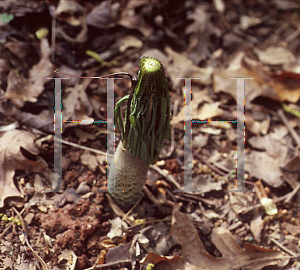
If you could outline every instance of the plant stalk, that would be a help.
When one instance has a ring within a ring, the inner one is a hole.
[[[109,173],[107,186],[109,194],[116,204],[125,209],[135,204],[142,195],[143,190],[143,186],[146,180],[147,171],[150,164],[154,163],[157,159],[163,146],[162,144],[163,140],[171,137],[170,114],[170,101],[167,83],[162,64],[156,59],[148,57],[143,57],[140,62],[140,69],[134,90],[131,95],[124,97],[116,104],[115,111],[115,123],[121,134],[121,140],[117,148],[114,159],[114,174]],[[127,106],[124,122],[121,113],[121,104],[127,100]]]

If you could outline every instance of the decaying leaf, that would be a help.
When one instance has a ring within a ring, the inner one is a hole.
[[[213,102],[209,96],[207,90],[199,91],[198,91],[194,89],[193,91],[192,112],[192,116],[191,114],[192,119],[197,120],[203,120],[212,119],[213,117],[217,117],[222,115],[223,111],[220,107],[219,109],[220,102]],[[185,107],[183,107],[177,115],[172,118],[171,124],[173,124],[173,125],[185,120]],[[198,108],[201,103],[202,104],[203,102],[203,104],[199,110]]]
[[[63,0],[60,0],[58,5],[55,11],[55,15],[58,20],[64,21],[73,26],[78,26],[81,24],[81,20],[78,17],[83,15],[84,13],[84,9],[79,3],[75,2],[71,2]]]
[[[250,80],[245,80],[245,101],[246,109],[250,105],[252,100],[259,96],[263,96],[278,101],[287,101],[295,103],[300,99],[299,76],[299,70],[295,68],[290,72],[283,71],[279,74],[272,72],[269,67],[265,64],[247,57],[244,52],[239,52],[236,57],[230,64],[228,68],[217,71],[214,74],[214,92],[216,93],[222,91],[231,94],[235,99],[237,95],[236,81],[227,79],[230,77],[251,78],[254,78]],[[278,63],[285,63],[282,59]],[[293,62],[290,59],[288,63]]]
[[[260,61],[266,64],[271,65],[275,65],[288,64],[295,61],[295,56],[289,51],[285,48],[281,47],[269,47],[265,50],[254,49],[254,51],[257,55]],[[276,57],[273,56],[276,55]]]
[[[229,196],[231,208],[236,214],[240,214],[247,210],[249,206],[249,204],[253,202],[253,193],[247,192],[229,192]],[[230,183],[229,188],[231,190],[236,189],[236,186],[232,184],[232,186]]]
[[[94,119],[88,116],[92,114],[92,107],[85,91],[89,84],[92,79],[85,79],[82,84],[79,84],[73,87],[69,87],[64,90],[67,94],[67,97],[63,99],[62,104],[63,102],[63,111],[62,116],[64,120],[77,119],[82,120],[78,123],[82,125],[90,124]],[[67,126],[71,126],[78,125],[77,121],[72,123],[68,123]],[[64,124],[63,127],[67,127]]]
[[[77,257],[73,250],[64,249],[58,257],[58,258],[60,262],[64,260],[67,261],[66,265],[68,266],[70,270],[74,270],[76,266]]]
[[[261,236],[264,225],[261,213],[257,212],[254,217],[251,221],[250,225],[250,229],[254,237],[257,242],[260,242],[261,238]]]
[[[165,270],[182,269],[186,269],[186,263],[181,257],[177,256],[170,258],[158,255],[159,254],[152,253],[148,253],[143,263],[143,269],[146,269],[149,265],[153,265],[156,267],[153,269],[158,270]],[[192,270],[192,268],[189,269]],[[194,270],[196,270],[195,267]]]
[[[180,244],[182,248],[182,254],[181,259],[177,257],[170,259],[155,256],[149,254],[146,258],[143,267],[153,263],[155,269],[192,269],[198,270],[209,269],[227,270],[231,269],[256,270],[262,269],[264,266],[273,265],[277,265],[278,261],[284,258],[279,251],[267,249],[249,244],[244,242],[244,249],[240,247],[233,235],[226,229],[220,227],[213,229],[212,236],[212,242],[221,253],[223,257],[215,257],[211,255],[206,251],[202,242],[199,237],[196,229],[189,217],[179,211],[179,205],[176,205],[173,210],[172,226],[171,233],[176,242]],[[160,266],[162,260],[164,263],[164,268]]]
[[[141,15],[136,13],[135,11],[135,7],[142,5],[147,3],[144,1],[128,1],[128,3],[123,11],[117,24],[129,29],[134,29],[140,31],[145,37],[149,37],[153,32],[153,28],[149,26]]]
[[[292,188],[295,188],[297,186],[299,177],[300,177],[300,157],[299,155],[295,155],[292,159],[288,161],[286,165],[282,168],[282,172],[283,171],[285,176],[285,180],[290,184]]]
[[[18,130],[13,130],[0,134],[0,209],[4,204],[4,200],[8,197],[13,197],[15,196],[20,197],[21,193],[16,187],[13,180],[14,175],[16,170],[23,170],[27,172],[41,172],[47,168],[46,162],[38,155],[39,151],[37,147],[34,142],[36,136],[30,132]]]
[[[44,89],[44,85],[47,81],[47,77],[51,76],[53,69],[53,65],[50,61],[50,56],[51,52],[49,44],[47,39],[41,39],[41,58],[39,62],[35,65],[32,68],[29,72],[29,78],[27,79],[22,75],[15,70],[11,70],[8,76],[7,81],[8,86],[7,87],[5,95],[5,98],[11,99],[13,103],[19,107],[22,107],[26,101],[31,102],[36,102],[38,96],[42,93]]]
[[[182,80],[177,79],[178,77],[182,78],[187,77],[200,78],[202,79],[192,81],[196,84],[209,85],[211,82],[211,78],[213,74],[214,69],[210,66],[206,68],[201,68],[195,65],[192,60],[191,60],[182,53],[180,54],[176,52],[169,47],[167,47],[166,50],[170,62],[173,61],[173,64],[165,67],[167,73],[171,75],[171,79],[173,84],[173,87],[176,88],[180,85]]]
[[[281,177],[282,171],[281,173],[280,167],[286,160],[287,153],[288,149],[286,147],[282,147],[278,146],[282,149],[281,155],[276,157],[272,156],[266,152],[256,151],[252,151],[246,157],[246,165],[245,167],[246,171],[250,172],[252,177],[256,177],[257,179],[261,179],[271,186],[276,187],[280,187],[284,181]],[[273,148],[277,147],[280,143],[275,143]]]

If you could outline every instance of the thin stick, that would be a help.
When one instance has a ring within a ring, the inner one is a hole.
[[[95,265],[92,267],[84,269],[85,270],[96,270],[103,269],[101,270],[114,269],[127,268],[131,270],[132,269],[131,262],[130,260],[120,260],[122,261],[113,262],[105,264],[99,265]]]
[[[127,229],[130,230],[131,230],[137,227],[142,225],[146,225],[160,222],[171,222],[172,220],[171,221],[171,216],[168,216],[162,219],[148,220],[150,221],[141,222],[132,226]]]
[[[25,241],[29,248],[37,259],[42,265],[43,270],[49,270],[46,264],[43,260],[38,254],[32,247],[29,242],[27,238],[27,236],[24,230],[23,229],[23,233],[25,240]]]
[[[86,77],[73,75],[65,73],[59,72],[58,73],[58,69],[56,69],[55,72],[56,73],[65,75],[79,78],[91,78],[91,79],[95,78],[100,79],[109,77],[114,76],[121,75],[125,75],[130,77],[132,82],[138,81],[137,80],[137,79],[135,75],[125,72],[121,72],[109,74],[104,76],[98,77],[100,76],[90,77]]]
[[[294,31],[294,32],[285,39],[286,42],[290,42],[297,38],[300,34],[300,27],[298,27],[298,29]]]
[[[294,196],[295,196],[300,188],[300,183],[293,189],[294,190],[290,192],[286,198],[284,202],[286,203],[290,201],[293,197]]]
[[[300,145],[300,138],[296,131],[292,128],[284,114],[283,110],[281,109],[279,109],[278,112],[278,114],[282,121],[286,126],[292,136],[296,142],[299,147]]]
[[[62,143],[68,145],[81,149],[91,151],[89,152],[93,152],[101,155],[107,155],[107,154],[108,153],[98,150],[83,146],[79,145],[75,143],[69,142],[62,139],[59,139],[55,138],[55,140],[57,140]],[[112,156],[110,155],[108,155],[108,156]]]
[[[39,262],[41,263],[42,267],[43,270],[49,270],[46,263],[43,260],[38,254],[32,247],[29,242],[27,237],[28,233],[27,227],[25,222],[21,214],[13,207],[13,209],[17,215],[20,220],[25,241],[27,245],[34,255]],[[25,209],[24,207],[23,211]]]
[[[271,241],[274,243],[285,252],[294,257],[298,256],[297,255],[285,247],[276,240],[275,239],[271,237]]]
[[[150,165],[150,169],[151,169],[157,172],[163,176],[168,182],[174,185],[179,189],[181,190],[183,189],[176,181],[172,175],[169,175],[163,172],[160,168],[155,165]]]
[[[25,210],[25,209],[24,207],[20,214],[19,212],[18,212],[15,207],[12,207],[12,208],[17,215],[21,223],[22,228],[28,236],[28,232],[26,224],[22,216],[22,214]]]
[[[144,191],[147,195],[150,200],[161,210],[161,207],[164,205],[171,206],[169,207],[174,207],[175,203],[171,201],[167,200],[160,200],[156,199],[156,198],[147,187],[148,186],[144,185],[143,188]]]
[[[217,173],[222,176],[226,176],[226,173],[225,173],[212,164],[207,161],[203,156],[197,153],[194,153],[195,157],[197,157],[201,162],[205,164],[210,168]]]
[[[123,222],[131,213],[137,206],[139,204],[143,197],[143,194],[140,198],[132,207],[124,216],[122,219]]]
[[[294,193],[294,189],[293,191],[278,198],[273,199],[273,201],[276,205],[276,203],[284,200],[288,198],[290,197],[288,196],[294,195],[292,196],[296,195]],[[256,205],[250,207],[242,213],[245,214],[255,209],[257,209],[263,206],[262,205],[262,204],[261,203],[257,203]]]
[[[12,226],[13,222],[11,221],[1,234],[0,237],[0,239],[3,237],[10,228]]]

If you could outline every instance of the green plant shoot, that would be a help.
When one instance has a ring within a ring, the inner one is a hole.
[[[156,161],[162,148],[162,144],[163,140],[171,137],[170,114],[170,101],[167,83],[162,64],[157,59],[149,57],[143,57],[140,61],[140,69],[135,87],[131,95],[126,96],[117,103],[115,109],[115,123],[121,134],[121,141],[115,155],[115,175],[109,175],[108,180],[108,190],[112,198],[119,206],[123,207],[134,204],[142,194],[143,185],[146,179],[146,175],[149,165]],[[121,104],[127,100],[127,107],[124,122],[121,113]],[[115,189],[123,190],[123,192],[111,192],[113,185]],[[132,176],[123,175],[126,170]],[[132,168],[128,168],[129,164],[132,164]],[[122,160],[125,155],[127,160]],[[124,165],[123,169],[119,168]],[[113,176],[115,181],[113,183]]]

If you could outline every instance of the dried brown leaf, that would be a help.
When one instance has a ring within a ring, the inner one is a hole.
[[[265,50],[254,49],[254,51],[257,55],[260,61],[266,64],[271,65],[275,65],[288,64],[295,61],[295,57],[291,52],[286,49],[282,47],[269,47]],[[273,56],[277,55],[276,56],[276,57]]]
[[[212,234],[212,242],[221,253],[223,257],[213,257],[206,251],[203,244],[198,235],[198,233],[192,222],[187,215],[180,212],[179,209],[180,205],[174,205],[171,232],[173,239],[182,246],[182,257],[185,261],[183,265],[180,269],[199,269],[197,270],[210,269],[226,270],[233,269],[258,270],[268,265],[276,265],[281,258],[278,256],[281,254],[279,251],[262,248],[246,243],[244,245],[244,249],[240,247],[235,238],[227,229],[219,227],[220,228],[214,228]],[[167,268],[167,264],[165,269],[174,269],[172,268]]]
[[[214,90],[216,93],[222,91],[231,94],[236,100],[237,92],[236,81],[227,79],[230,77],[251,78],[254,78],[250,80],[245,80],[245,103],[248,108],[252,100],[259,96],[263,96],[278,101],[287,101],[295,103],[300,99],[300,90],[299,83],[300,77],[299,72],[289,72],[283,71],[279,73],[272,74],[267,66],[246,56],[244,52],[240,52],[230,64],[228,68],[215,72],[214,77]]]
[[[35,65],[32,68],[29,72],[29,78],[27,79],[16,71],[15,70],[11,70],[8,76],[7,81],[7,87],[5,95],[5,98],[11,99],[13,103],[19,107],[22,107],[26,101],[35,103],[37,101],[37,97],[41,94],[44,89],[44,84],[47,82],[46,77],[49,77],[53,71],[53,66],[50,60],[50,55],[51,51],[47,39],[41,39],[41,58],[39,62]]]
[[[223,112],[223,111],[220,107],[219,109],[220,102],[212,102],[211,98],[208,96],[208,92],[206,90],[202,91],[198,91],[194,89],[193,90],[192,113],[191,118],[195,120],[205,120],[210,119],[214,117],[221,116]],[[185,107],[183,107],[177,115],[172,118],[171,123],[173,125],[185,120]],[[210,102],[208,103],[204,103],[202,107],[198,109],[199,105],[204,102]]]
[[[14,184],[13,179],[16,170],[23,170],[27,172],[41,172],[47,168],[47,164],[42,158],[38,156],[39,151],[37,147],[34,142],[36,136],[30,132],[18,130],[11,130],[11,131],[4,132],[0,138],[0,207],[3,207],[4,201],[7,197],[12,197],[17,196],[18,198],[21,194]],[[26,158],[27,154],[31,156],[31,159]]]
[[[166,49],[168,56],[168,61],[173,63],[164,67],[169,75],[173,83],[173,87],[176,88],[180,85],[182,80],[176,78],[185,78],[197,77],[197,78],[201,77],[201,79],[196,80],[195,78],[192,83],[207,85],[211,84],[212,79],[211,78],[214,70],[213,67],[209,66],[206,68],[201,68],[195,65],[192,60],[187,57],[184,53],[178,53],[173,50],[168,46]]]

